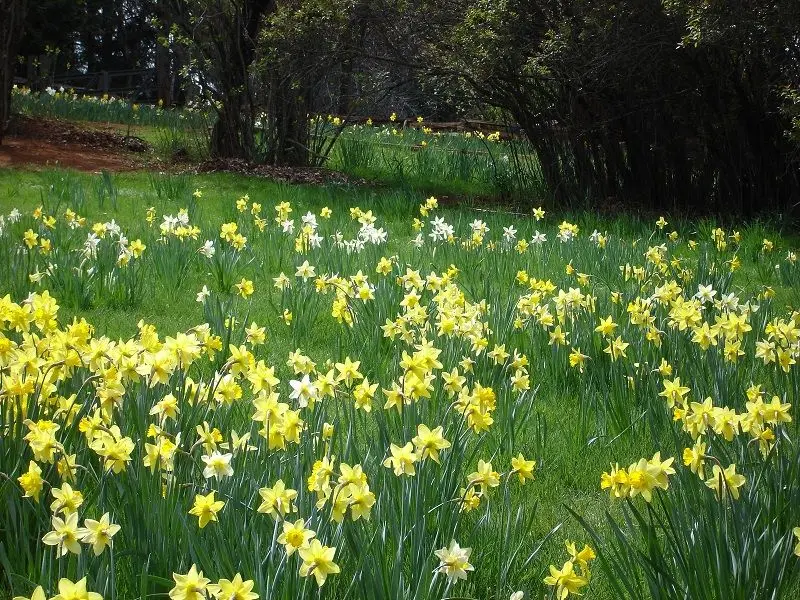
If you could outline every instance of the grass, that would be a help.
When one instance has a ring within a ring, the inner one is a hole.
[[[358,206],[382,216],[385,228],[403,237],[392,239],[386,254],[400,253],[405,260],[412,235],[409,218],[421,200],[419,194],[409,190],[371,189],[352,186],[299,186],[276,183],[259,178],[228,174],[191,175],[165,174],[161,176],[144,172],[113,174],[113,185],[120,199],[115,209],[109,205],[101,207],[96,189],[101,177],[72,171],[53,170],[41,171],[0,170],[0,211],[7,212],[15,207],[25,212],[47,203],[57,206],[59,201],[51,188],[73,187],[72,194],[85,197],[85,207],[80,213],[91,221],[114,220],[121,224],[133,239],[147,230],[143,220],[146,208],[154,205],[160,214],[174,214],[187,203],[193,190],[202,190],[202,219],[211,224],[236,218],[233,200],[246,195],[268,208],[282,201],[291,202],[297,216],[309,211],[317,213],[323,206],[336,207]],[[157,308],[169,299],[166,282],[156,281],[158,292],[144,298],[142,306],[134,309],[133,319],[119,320],[118,315],[128,313],[127,309],[92,308],[89,315],[101,325],[108,323],[112,328],[107,334],[117,338],[135,333],[135,320],[152,315],[159,330],[185,329],[195,324],[203,313],[191,297],[184,293],[178,300],[180,309],[177,315],[163,315]],[[629,239],[643,240],[651,235],[647,223],[627,214],[614,219],[588,213],[565,213],[548,219],[553,221],[564,219],[578,223],[584,231],[598,230]],[[753,261],[735,275],[731,284],[740,293],[749,293],[766,285],[776,289],[779,304],[795,306],[800,305],[797,288],[783,284],[770,267],[766,272]],[[539,226],[532,219],[481,210],[446,208],[439,212],[446,221],[466,223],[476,218],[484,219],[495,230],[509,223],[532,231]],[[742,254],[756,257],[763,238],[782,238],[784,246],[797,243],[797,237],[785,236],[768,224],[754,223],[743,229]],[[172,182],[178,187],[171,192],[184,196],[178,201],[158,199],[153,178]],[[208,274],[198,270],[185,285],[186,290],[199,289]],[[535,265],[541,275],[552,274],[558,264],[555,256],[552,263]],[[703,228],[685,221],[678,226],[688,232]],[[492,265],[483,264],[481,273],[474,275],[480,281]],[[263,284],[270,283],[267,275],[254,275]],[[213,239],[215,232],[208,231],[206,236]],[[441,260],[431,266],[445,266]],[[282,266],[288,274],[289,264]],[[69,205],[63,201],[61,209]]]
[[[256,292],[251,301],[238,309],[245,319],[267,327],[268,343],[257,351],[283,381],[293,377],[285,357],[299,347],[319,364],[341,361],[347,354],[362,361],[361,371],[373,382],[396,370],[396,355],[376,327],[392,316],[402,295],[388,283],[377,283],[381,300],[358,309],[359,320],[353,328],[342,327],[330,315],[330,298],[302,292],[299,284],[289,293],[275,290],[271,281],[283,271],[291,278],[303,257],[295,257],[290,239],[272,225],[273,205],[289,201],[295,218],[330,206],[334,217],[322,224],[326,237],[338,230],[352,238],[356,228],[347,210],[354,205],[377,216],[377,225],[391,232],[386,246],[367,247],[361,254],[312,250],[305,256],[322,273],[354,274],[360,269],[372,279],[380,256],[395,256],[401,274],[409,267],[442,274],[453,263],[462,271],[456,279],[470,302],[488,301],[491,338],[530,356],[532,387],[530,412],[518,431],[507,435],[514,418],[497,416],[506,425],[487,434],[486,447],[495,448],[495,468],[518,451],[538,461],[536,480],[507,493],[531,520],[511,537],[529,552],[543,539],[543,550],[533,563],[515,571],[517,586],[535,592],[548,564],[564,562],[563,540],[589,540],[585,527],[603,530],[607,513],[621,520],[622,508],[599,489],[599,476],[612,462],[628,463],[662,448],[664,454],[679,456],[681,446],[671,426],[650,407],[659,405],[660,378],[649,371],[665,355],[697,392],[735,405],[749,381],[762,381],[775,393],[797,394],[797,370],[785,378],[747,358],[746,370],[698,355],[685,337],[669,333],[665,349],[654,351],[627,321],[624,305],[615,307],[608,298],[612,289],[636,293],[636,283],[625,278],[618,266],[643,264],[647,247],[666,242],[666,234],[633,217],[604,218],[590,213],[548,215],[545,220],[460,208],[443,208],[435,212],[463,235],[472,220],[483,219],[499,245],[504,226],[515,226],[518,238],[530,239],[536,230],[545,231],[550,242],[522,253],[481,248],[468,252],[445,243],[414,249],[412,219],[423,197],[409,188],[373,190],[347,186],[287,186],[259,179],[223,174],[197,176],[139,173],[97,176],[60,171],[0,171],[0,215],[17,208],[27,215],[41,205],[47,214],[61,215],[69,207],[91,223],[115,220],[128,238],[145,240],[143,290],[127,305],[111,295],[94,297],[86,304],[60,296],[62,324],[83,316],[96,327],[96,335],[122,340],[135,335],[140,319],[155,326],[163,336],[186,330],[209,319],[208,307],[194,301],[201,286],[209,284],[218,298],[231,291],[216,285],[211,266],[194,251],[205,239],[218,240],[220,223],[237,222],[248,238],[248,250],[228,275],[232,283],[243,277],[253,281]],[[549,346],[547,332],[533,326],[520,331],[510,328],[516,314],[516,301],[524,291],[514,280],[521,269],[532,278],[550,279],[564,291],[577,284],[567,265],[592,276],[588,290],[598,297],[598,315],[614,314],[625,338],[635,342],[629,350],[630,362],[607,363],[600,339],[593,335],[584,314],[571,324],[571,341],[599,364],[582,375],[567,366],[567,349]],[[798,303],[798,270],[774,255],[764,256],[761,240],[769,237],[783,252],[797,242],[763,223],[743,225],[737,254],[744,264],[733,276],[704,265],[729,259],[732,254],[708,248],[710,223],[672,223],[683,240],[692,237],[703,240],[703,250],[692,253],[680,242],[671,253],[692,268],[684,287],[694,291],[699,283],[713,282],[720,293],[731,291],[743,299],[758,297],[768,285],[776,295],[771,301],[762,299],[769,314],[782,315]],[[188,254],[159,251],[155,228],[162,217],[187,206],[201,233]],[[0,295],[11,292],[17,301],[39,288],[9,262],[0,267]],[[262,205],[269,229],[260,235],[247,212],[237,212],[235,201],[245,196]],[[471,578],[473,594],[499,597],[507,593],[479,567]],[[597,575],[589,589],[593,598],[620,598],[610,578]],[[579,224],[581,239],[564,245],[554,241],[560,220]],[[481,382],[504,390],[504,375],[481,360]],[[371,448],[369,437],[380,433],[351,413],[364,452]],[[492,554],[504,554],[504,540],[488,538],[475,554],[487,561]],[[603,252],[587,239],[592,230],[609,233],[609,249]],[[188,568],[179,556],[160,559],[163,568]],[[450,368],[459,360],[457,344],[445,352]],[[220,552],[226,561],[237,554],[230,540]],[[154,227],[145,222],[146,210],[152,206],[158,215]],[[491,511],[483,517],[495,532],[499,523]],[[192,561],[215,562],[195,548]],[[32,221],[28,218],[12,230],[17,238]],[[287,326],[281,316],[285,308],[293,311],[292,325]],[[344,596],[346,584],[337,581],[331,593]],[[478,517],[464,517],[486,535]],[[392,477],[377,480],[376,485],[394,486]],[[122,597],[135,597],[138,591],[127,588]],[[581,516],[583,525],[570,515],[570,510]],[[42,271],[47,259],[35,258]],[[23,580],[9,579],[15,589]],[[163,569],[155,575],[169,577]]]
[[[164,108],[160,106],[132,103],[124,99],[106,95],[101,97],[91,96],[79,96],[70,90],[46,92],[32,92],[26,88],[15,87],[12,96],[13,108],[15,112],[34,117],[60,118],[65,120],[91,122],[117,123],[135,126],[152,126],[166,128],[175,128],[182,127],[186,124],[199,128],[207,122],[207,117],[201,109],[171,108]]]
[[[434,132],[412,128],[385,126],[352,125],[345,128],[335,144],[328,163],[331,168],[372,181],[377,181],[396,187],[406,187],[438,194],[453,194],[463,196],[481,196],[519,202],[525,205],[541,201],[544,194],[538,162],[531,148],[523,141],[501,142],[479,133]]]

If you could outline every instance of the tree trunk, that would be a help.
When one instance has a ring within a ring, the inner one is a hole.
[[[272,83],[273,87],[269,109],[269,113],[273,121],[274,133],[269,159],[272,164],[288,166],[307,166],[309,161],[308,140],[308,127],[305,107],[299,90],[290,89],[280,77],[274,77]]]
[[[16,57],[23,31],[28,4],[27,0],[0,0],[0,145],[10,120],[11,96]]]
[[[352,58],[349,57],[342,62],[340,74],[338,97],[338,103],[337,112],[341,115],[345,116],[349,115],[351,111],[355,88],[354,67]]]
[[[213,158],[235,158],[252,159],[250,149],[245,147],[241,135],[248,127],[252,128],[252,124],[247,124],[238,106],[226,103],[218,112],[218,117],[212,129],[210,144],[210,153]]]
[[[171,53],[169,48],[157,42],[155,48],[156,83],[157,91],[157,98],[165,108],[171,106],[173,98],[172,97]]]

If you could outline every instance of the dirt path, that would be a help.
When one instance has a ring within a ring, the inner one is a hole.
[[[0,147],[0,167],[61,167],[93,172],[104,170],[113,171],[129,171],[145,167],[145,153],[150,147],[139,138],[125,136],[114,132],[80,127],[63,121],[16,117],[8,134]]]

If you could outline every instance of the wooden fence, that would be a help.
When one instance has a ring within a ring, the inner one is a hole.
[[[156,93],[155,69],[140,69],[78,73],[55,75],[53,62],[49,55],[28,56],[26,63],[26,77],[15,77],[15,83],[29,87],[37,91],[42,91],[48,87],[58,89],[62,87],[66,90],[73,90],[78,94],[101,95],[107,94],[132,100],[155,101]]]

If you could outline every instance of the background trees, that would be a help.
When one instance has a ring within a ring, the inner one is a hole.
[[[162,22],[168,25],[169,40],[186,49],[189,59],[185,74],[188,81],[197,86],[218,113],[211,137],[212,156],[244,158],[268,163],[300,166],[320,161],[321,149],[312,137],[309,126],[311,114],[350,107],[341,98],[348,93],[348,76],[341,67],[353,60],[354,48],[350,43],[354,36],[351,3],[340,0],[192,0],[172,0]]]
[[[537,153],[550,196],[559,202],[632,203],[660,209],[753,212],[761,210],[795,210],[800,203],[800,4],[794,0],[711,3],[701,0],[259,0],[85,0],[81,3],[45,0],[29,11],[24,51],[60,48],[63,62],[89,69],[150,65],[159,73],[159,96],[169,102],[169,79],[177,61],[182,67],[184,89],[196,89],[218,112],[210,142],[213,155],[292,165],[316,164],[324,160],[326,141],[315,135],[311,115],[416,116],[448,120],[465,116],[505,118],[517,124]],[[24,5],[22,0],[2,0],[2,7]],[[53,11],[61,15],[60,27],[54,27]]]
[[[593,202],[635,202],[654,207],[732,211],[751,214],[757,210],[793,206],[798,202],[797,146],[787,134],[793,126],[785,108],[787,91],[798,87],[800,69],[798,4],[793,2],[714,4],[686,1],[597,2],[593,1],[508,0],[448,3],[437,19],[424,50],[433,77],[450,77],[451,87],[466,86],[478,101],[504,109],[523,128],[538,154],[549,189],[559,199],[569,201],[591,198]],[[445,5],[431,2],[429,11]]]

